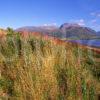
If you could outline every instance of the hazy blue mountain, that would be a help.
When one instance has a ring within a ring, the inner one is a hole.
[[[65,23],[64,24],[60,26],[60,30],[62,30],[62,31],[66,36],[66,38],[75,38],[84,39],[88,39],[96,37],[96,31],[92,30],[92,29],[87,27],[83,27],[77,24],[73,24]]]

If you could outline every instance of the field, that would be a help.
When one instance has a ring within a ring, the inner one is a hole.
[[[100,50],[88,47],[82,46],[81,45],[68,42],[64,42],[61,40],[50,37],[44,36],[38,33],[29,33],[25,32],[21,33],[14,32],[13,30],[9,29],[8,30],[4,32],[7,34],[1,36],[0,39],[0,100],[96,100],[100,95]]]

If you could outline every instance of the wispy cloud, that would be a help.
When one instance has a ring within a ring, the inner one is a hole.
[[[91,23],[96,23],[97,21],[97,19],[93,19],[92,21],[91,19]]]
[[[85,22],[84,19],[79,19],[81,20],[77,20],[77,23],[82,26],[85,26]]]
[[[75,23],[81,26],[85,26],[86,24],[85,25],[85,20],[83,19],[79,19],[75,20],[71,20],[70,22]]]
[[[100,11],[94,11],[96,12],[92,12],[89,14],[93,17],[92,18],[89,22],[90,26],[96,30],[100,30]]]
[[[92,12],[89,14],[96,17],[100,17],[100,12]]]
[[[90,26],[97,31],[100,31],[100,25],[99,24],[95,24],[95,25]]]
[[[90,15],[95,16],[95,12],[91,12]]]
[[[57,23],[53,23],[47,24],[46,23],[42,26],[57,26]]]

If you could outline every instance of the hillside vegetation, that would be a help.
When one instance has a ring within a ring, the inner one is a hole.
[[[66,43],[60,40],[46,37],[47,36],[42,36],[36,33],[35,34],[35,35],[30,33],[25,36],[25,34],[21,33],[17,33],[10,29],[7,30],[7,35],[2,36],[0,39],[0,100],[96,100],[96,98],[99,94],[100,90],[100,60],[100,53],[94,51],[83,47],[77,44],[66,42]]]

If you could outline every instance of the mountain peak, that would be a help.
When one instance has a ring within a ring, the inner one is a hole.
[[[58,27],[53,25],[50,25],[46,26],[39,26],[38,28],[49,30],[53,30],[58,28]]]
[[[75,23],[65,23],[61,25],[60,28],[64,28],[73,27],[81,27],[79,24]]]

